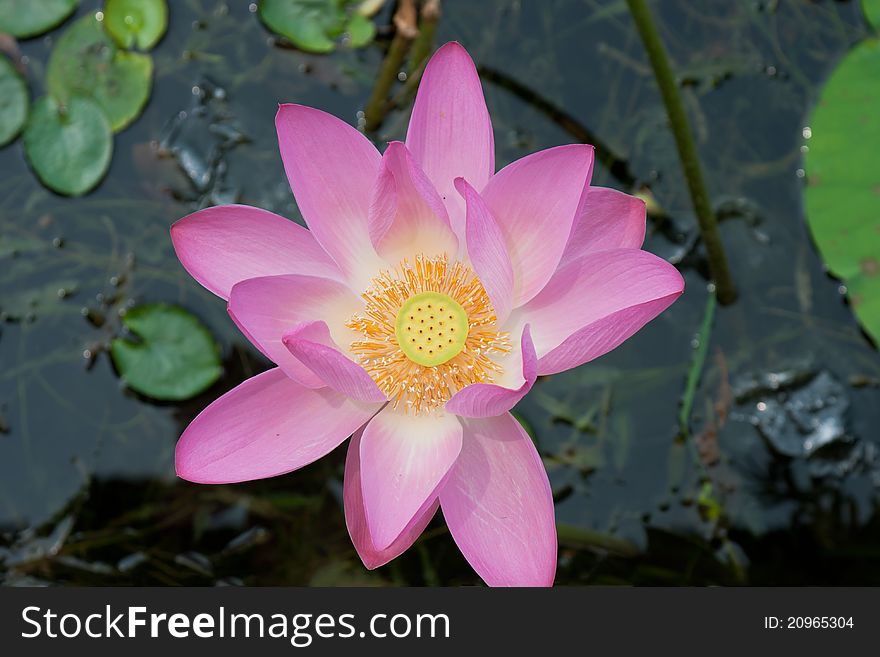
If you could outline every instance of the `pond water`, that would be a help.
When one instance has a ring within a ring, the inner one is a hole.
[[[801,161],[808,112],[833,65],[868,32],[856,1],[666,0],[651,4],[676,67],[740,295],[735,304],[712,311],[687,191],[652,73],[623,0],[445,1],[435,43],[460,40],[481,68],[501,165],[538,149],[576,140],[573,134],[592,133],[607,157],[593,182],[626,190],[648,183],[666,218],[650,220],[646,248],[680,265],[687,291],[674,306],[616,351],[576,370],[542,379],[514,413],[529,426],[550,473],[560,530],[559,584],[880,584],[880,355],[854,319],[837,282],[826,274],[804,221]],[[188,0],[171,3],[168,33],[153,52],[156,70],[152,96],[141,117],[116,137],[110,173],[93,193],[72,200],[45,190],[27,167],[20,140],[0,151],[0,575],[7,584],[475,584],[479,580],[457,551],[439,516],[411,551],[374,573],[363,570],[347,536],[340,502],[344,447],[296,474],[249,484],[203,488],[174,478],[174,444],[186,424],[217,395],[270,365],[236,331],[221,301],[197,285],[173,256],[169,224],[198,207],[237,200],[300,220],[278,156],[273,120],[278,101],[319,107],[356,124],[372,89],[387,45],[391,7],[377,15],[378,41],[363,49],[312,55],[279,45],[244,1]],[[120,311],[148,301],[176,303],[197,314],[221,344],[225,374],[209,391],[183,403],[157,403],[124,388],[105,349],[120,329]],[[47,57],[61,30],[22,43],[32,96],[43,95]],[[378,145],[405,135],[407,102],[390,113],[374,136]],[[77,15],[95,11],[101,3],[83,0]]]

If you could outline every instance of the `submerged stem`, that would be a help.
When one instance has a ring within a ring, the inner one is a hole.
[[[632,191],[638,186],[636,176],[631,172],[625,159],[617,154],[595,133],[573,116],[506,73],[484,65],[479,65],[478,71],[481,78],[504,89],[542,113],[581,143],[590,144],[594,147],[596,160],[606,167],[611,175]]]
[[[492,83],[507,91],[540,112],[581,143],[589,144],[594,147],[596,160],[602,164],[614,178],[618,180],[628,192],[642,199],[647,204],[647,212],[658,225],[669,221],[670,217],[660,205],[649,186],[640,182],[630,169],[628,162],[578,119],[508,74],[484,65],[479,65],[478,70],[481,79]]]
[[[679,414],[679,432],[686,440],[691,441],[690,428],[690,422],[694,399],[706,360],[715,311],[717,291],[710,285],[703,320],[697,336],[697,345],[695,349],[691,366],[687,378]],[[698,464],[700,460],[698,457],[694,459]]]
[[[719,303],[727,305],[736,299],[736,292],[730,273],[727,260],[720,237],[716,220],[705,184],[696,148],[667,54],[645,0],[626,0],[650,60],[670,122],[692,201],[698,220],[701,237],[707,251],[710,273],[716,284]]]

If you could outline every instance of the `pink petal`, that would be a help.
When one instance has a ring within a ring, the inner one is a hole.
[[[178,257],[186,270],[202,285],[226,300],[233,285],[241,280],[261,276],[292,273],[337,279],[341,279],[341,271],[306,229],[287,219],[262,209],[241,205],[226,205],[204,209],[184,217],[171,226],[171,239]]]
[[[337,391],[359,401],[368,402],[385,402],[386,398],[373,380],[363,368],[341,352],[331,336],[326,321],[313,321],[299,324],[284,334],[282,340],[283,344],[298,361],[310,369],[324,384]]]
[[[401,533],[428,500],[436,495],[436,491],[461,450],[462,430],[460,422],[454,415],[409,415],[387,406],[364,429],[360,450],[362,489],[365,514],[374,546],[381,551],[387,548]]]
[[[505,238],[514,273],[513,306],[517,307],[525,303],[541,290],[555,270],[566,245],[585,187],[589,184],[593,162],[593,147],[586,145],[567,145],[544,150],[525,157],[507,166],[496,174],[481,193]]]
[[[380,155],[371,142],[353,127],[329,114],[299,105],[280,105],[276,118],[276,127],[283,164],[300,211],[314,236],[358,290],[364,287],[376,272],[379,260],[371,246],[367,222],[372,187],[379,171]]]
[[[381,405],[355,402],[330,389],[311,390],[297,384],[276,368],[248,379],[206,407],[189,425],[177,443],[176,452],[176,469],[179,477],[198,483],[231,483],[275,476],[303,467],[331,451],[368,420]]]
[[[613,189],[597,187],[591,187],[586,191],[583,206],[575,222],[560,264],[564,263],[585,253],[621,248],[640,249],[644,241],[646,229],[646,207],[644,201],[638,198]]]
[[[519,310],[523,322],[530,323],[538,357],[538,375],[550,374],[574,367],[606,353],[620,344],[674,302],[683,291],[684,282],[678,271],[666,261],[648,252],[634,249],[618,249],[586,254],[562,266],[538,296]]]
[[[228,310],[233,319],[249,340],[293,379],[309,387],[319,387],[326,385],[323,380],[291,354],[282,341],[285,334],[296,325],[317,320],[325,320],[337,342],[345,342],[347,333],[344,324],[363,304],[345,284],[326,279],[295,275],[286,275],[250,279],[236,284],[230,296]]]
[[[510,410],[530,391],[537,377],[537,356],[531,339],[529,326],[527,324],[523,330],[519,355],[521,364],[521,374],[522,384],[515,388],[506,387],[502,385],[481,383],[471,385],[457,392],[447,403],[445,407],[446,411],[464,417],[473,417],[480,418],[497,416]]]
[[[540,359],[538,364],[539,374],[546,375],[562,372],[590,361],[614,349],[634,334],[648,322],[669,307],[680,294],[675,294],[624,309],[586,326],[569,336],[564,342]]]
[[[422,77],[407,132],[406,145],[446,203],[455,232],[460,236],[464,235],[464,207],[453,186],[455,178],[464,177],[479,191],[485,186],[494,171],[494,140],[491,120],[486,107],[478,74],[471,58],[460,44],[451,42],[440,48],[430,60]]]
[[[360,447],[363,428],[353,435],[348,448],[345,465],[344,486],[344,501],[346,524],[353,543],[364,565],[371,570],[383,565],[397,557],[412,545],[434,516],[439,505],[439,500],[435,497],[429,498],[407,525],[399,536],[385,549],[377,549],[373,543],[367,524],[364,508],[360,468]]]
[[[454,258],[458,251],[458,240],[451,228],[445,206],[431,183],[415,162],[404,144],[400,142],[391,142],[383,156],[380,172],[373,191],[369,217],[369,226],[372,242],[378,253],[389,262],[396,264],[404,258],[411,258],[416,253],[421,253],[429,257],[444,254]]]
[[[489,586],[550,586],[555,578],[557,546],[553,499],[547,475],[540,457],[528,435],[510,413],[496,417],[464,421],[464,437],[462,451],[440,493],[443,514],[454,540],[469,563]]]
[[[457,178],[455,182],[456,188],[466,202],[466,233],[467,249],[470,260],[492,303],[499,326],[506,320],[512,307],[513,287],[513,271],[504,237],[495,219],[479,194],[462,178]]]

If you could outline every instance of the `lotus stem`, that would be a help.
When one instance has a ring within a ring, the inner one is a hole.
[[[409,104],[416,93],[427,62],[434,51],[434,38],[440,17],[440,0],[428,0],[422,5],[419,15],[418,34],[412,43],[410,50],[410,58],[406,82],[398,92],[389,98],[379,114],[386,114],[392,110]]]
[[[424,65],[433,51],[433,42],[440,16],[440,0],[426,0],[422,6],[419,17],[418,35],[412,45],[409,64],[409,78],[420,75]]]
[[[391,89],[403,68],[404,59],[413,41],[418,34],[417,21],[417,15],[414,0],[401,0],[395,13],[393,20],[395,27],[395,33],[384,59],[377,79],[370,97],[365,108],[365,132],[374,132],[380,127],[384,120],[389,107],[387,100]]]
[[[716,285],[718,301],[723,305],[733,302],[736,297],[736,290],[730,274],[727,260],[720,237],[717,223],[706,187],[696,148],[668,56],[645,0],[626,0],[650,60],[672,129],[694,209],[697,216],[701,237],[708,255],[710,274]]]

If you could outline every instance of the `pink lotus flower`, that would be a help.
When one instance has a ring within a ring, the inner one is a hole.
[[[300,105],[281,105],[276,120],[281,156],[299,208],[310,230],[260,208],[232,205],[204,209],[176,222],[170,231],[179,260],[199,283],[228,301],[228,312],[247,338],[278,366],[246,381],[208,406],[185,430],[175,450],[178,476],[197,483],[228,483],[270,477],[296,470],[329,453],[351,435],[345,470],[344,503],[347,527],[362,561],[372,570],[408,549],[441,506],[451,535],[472,567],[490,585],[552,585],[557,554],[553,499],[543,463],[528,435],[509,412],[538,377],[577,367],[615,348],[670,305],[683,291],[682,277],[668,262],[640,249],[645,235],[645,206],[638,198],[590,185],[594,148],[586,145],[559,146],[527,156],[495,173],[492,126],[474,64],[461,46],[451,42],[440,49],[426,67],[404,143],[392,142],[382,155],[362,133],[331,115]]]

